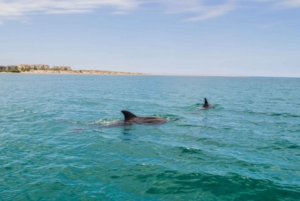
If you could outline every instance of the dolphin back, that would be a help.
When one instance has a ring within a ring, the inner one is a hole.
[[[124,121],[126,122],[135,117],[137,117],[137,116],[130,112],[125,110],[120,111],[124,114]]]
[[[204,99],[204,103],[202,107],[201,106],[200,110],[214,108],[214,107],[211,103],[210,105],[205,97]]]

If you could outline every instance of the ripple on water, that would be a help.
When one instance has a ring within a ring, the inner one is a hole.
[[[242,78],[175,77],[83,76],[45,75],[0,75],[1,112],[0,118],[0,200],[146,200],[272,200],[297,201],[300,196],[300,157],[299,122],[300,112],[296,108],[300,95],[297,91],[300,86],[300,79]],[[157,126],[134,125],[114,127],[101,127],[123,120],[123,115],[119,112],[125,109],[142,116],[156,116],[176,121]],[[211,110],[196,110],[202,105],[204,96],[216,107]],[[286,103],[296,102],[292,108]],[[15,90],[11,91],[13,85]]]

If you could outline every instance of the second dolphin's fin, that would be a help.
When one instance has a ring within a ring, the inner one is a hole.
[[[209,106],[208,102],[206,98],[204,98],[204,102],[203,106],[204,108]]]

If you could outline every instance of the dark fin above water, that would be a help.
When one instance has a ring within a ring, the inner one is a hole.
[[[204,98],[204,103],[203,107],[208,107],[209,106],[208,102],[206,98]]]
[[[124,114],[124,120],[125,122],[130,120],[132,118],[137,117],[137,116],[130,112],[125,110],[120,111]]]

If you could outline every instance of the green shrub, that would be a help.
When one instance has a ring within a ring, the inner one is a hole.
[[[21,71],[17,69],[12,69],[14,70],[10,70],[9,72],[16,73],[20,73]]]

